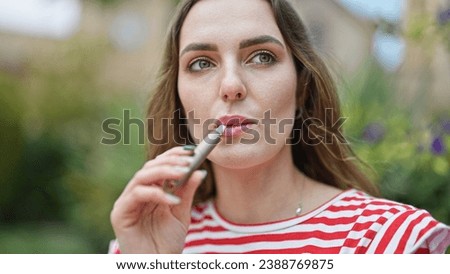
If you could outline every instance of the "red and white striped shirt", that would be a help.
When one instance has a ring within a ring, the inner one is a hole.
[[[412,206],[370,196],[360,191],[354,190],[349,190],[342,193],[313,211],[290,219],[265,224],[247,225],[234,224],[224,219],[217,211],[213,202],[207,202],[193,208],[191,221],[183,253],[312,253],[316,254],[325,253],[329,254],[344,253],[444,253],[450,244],[450,227],[435,220],[427,211],[416,208]]]

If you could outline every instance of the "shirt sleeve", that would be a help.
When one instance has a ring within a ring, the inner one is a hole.
[[[440,254],[445,253],[447,249],[450,245],[450,227],[447,226],[441,223],[437,223],[435,227],[432,228],[425,231],[421,237],[417,239],[417,242],[415,246],[411,251],[411,253],[419,253]]]
[[[387,254],[402,253],[408,254],[415,253],[444,253],[450,244],[450,227],[434,219],[427,211],[418,209],[409,209],[411,210],[402,211],[392,216],[382,227],[378,232],[374,240],[368,250],[368,253],[389,253]]]
[[[117,240],[111,240],[109,244],[108,254],[121,254],[120,247],[119,249],[119,244]]]

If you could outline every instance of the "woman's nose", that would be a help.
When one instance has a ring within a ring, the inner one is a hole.
[[[220,86],[220,95],[223,101],[233,101],[242,100],[246,97],[247,93],[246,87],[243,81],[242,77],[242,73],[239,69],[239,67],[233,66],[234,67],[229,67],[224,70]]]

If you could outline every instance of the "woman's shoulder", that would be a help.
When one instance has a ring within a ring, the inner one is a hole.
[[[352,226],[348,239],[349,252],[380,253],[443,253],[450,244],[450,227],[438,221],[427,211],[410,205],[382,198],[373,197],[361,191],[355,190],[349,190],[340,195],[323,213],[323,215],[336,218],[338,215],[341,220],[351,220]]]
[[[380,210],[383,209],[388,210],[392,212],[400,211],[417,210],[417,208],[411,205],[406,204],[391,200],[370,195],[365,192],[358,190],[352,189],[342,192],[342,193],[333,205],[337,208],[347,209],[354,208],[371,210],[376,209]]]

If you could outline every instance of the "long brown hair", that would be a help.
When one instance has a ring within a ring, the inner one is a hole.
[[[267,0],[271,6],[279,29],[292,54],[296,67],[298,79],[296,95],[297,114],[291,139],[293,160],[297,168],[313,179],[343,189],[354,188],[362,190],[373,195],[378,195],[378,188],[366,176],[361,170],[362,162],[357,158],[344,138],[339,122],[341,117],[339,101],[334,82],[326,66],[313,49],[304,26],[297,13],[287,0]],[[181,27],[189,11],[199,0],[186,0],[180,4],[172,22],[167,37],[165,51],[159,73],[158,81],[150,100],[147,113],[149,146],[148,151],[148,158],[152,159],[166,150],[179,145],[192,143],[185,121],[181,103],[178,94],[177,85],[179,58],[179,42]],[[208,176],[203,184],[198,189],[194,201],[199,202],[214,197],[216,192],[211,162],[207,159],[201,168],[208,170]]]

